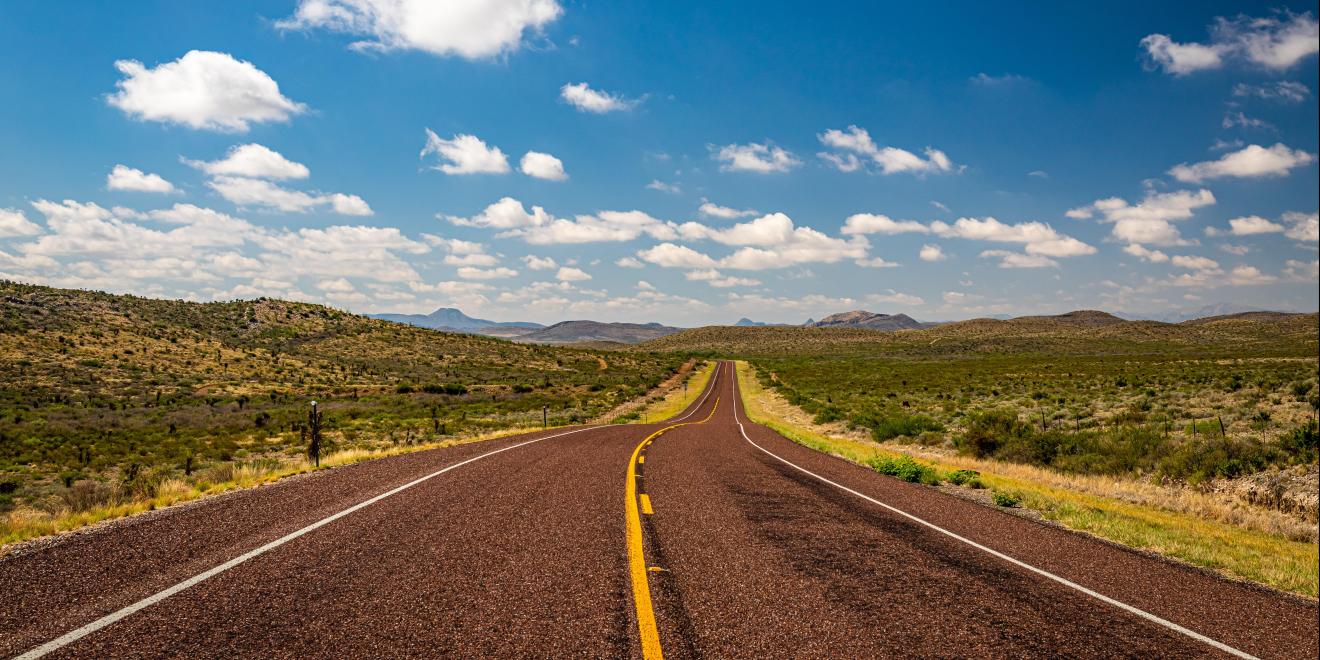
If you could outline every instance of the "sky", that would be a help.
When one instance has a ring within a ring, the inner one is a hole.
[[[1222,303],[1310,312],[1317,308],[1317,24],[1315,3],[820,3],[345,0],[294,0],[285,2],[3,3],[0,14],[0,279],[200,301],[271,297],[318,302],[361,313],[425,313],[444,305],[486,319],[549,322],[583,318],[690,326],[752,320],[794,323],[856,308],[933,320],[1100,309],[1141,315]]]

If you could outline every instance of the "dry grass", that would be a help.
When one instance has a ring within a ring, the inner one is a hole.
[[[647,399],[647,404],[638,411],[638,417],[630,422],[635,423],[656,422],[674,417],[701,395],[716,368],[716,362],[707,362],[689,372],[687,379],[687,388],[682,387],[683,381],[678,382],[661,398],[652,397]]]
[[[775,394],[764,390],[746,363],[738,362],[738,375],[748,416],[802,445],[864,465],[873,458],[911,454],[945,472],[968,468],[981,472],[981,481],[990,488],[1022,495],[1022,505],[1061,525],[1139,549],[1150,551],[1231,576],[1314,598],[1320,588],[1320,548],[1314,540],[1314,527],[1298,528],[1302,523],[1265,510],[1255,511],[1214,501],[1208,496],[1115,479],[1067,476],[1028,466],[950,456],[904,446],[893,451],[869,440],[827,434]],[[1295,536],[1307,534],[1310,540],[1296,540]]]

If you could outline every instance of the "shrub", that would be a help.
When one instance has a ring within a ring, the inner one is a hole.
[[[975,470],[965,469],[961,469],[948,474],[948,481],[956,485],[962,486],[974,481],[979,481],[979,472]]]
[[[870,467],[882,474],[893,476],[908,482],[932,485],[938,484],[940,480],[934,469],[919,463],[907,456],[902,456],[895,458],[875,458],[870,463]]]
[[[1009,410],[989,410],[973,413],[969,416],[966,433],[954,443],[962,453],[984,458],[991,455],[1006,441],[1032,434],[1030,425],[1018,419],[1016,412]]]
[[[1019,506],[1021,502],[1021,497],[1017,494],[997,490],[992,492],[991,496],[993,503],[997,506],[1011,508]]]
[[[401,384],[396,387],[396,393],[401,394],[408,394],[413,392],[413,386],[406,384]]]
[[[1280,448],[1298,462],[1305,463],[1312,463],[1317,461],[1320,456],[1320,451],[1317,444],[1318,437],[1317,426],[1314,422],[1310,422],[1296,428],[1280,440]]]

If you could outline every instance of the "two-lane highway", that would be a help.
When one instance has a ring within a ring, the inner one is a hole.
[[[908,484],[797,445],[745,418],[732,363],[722,363],[708,386],[682,414],[667,423],[555,430],[359,464],[126,521],[0,561],[0,656],[30,652],[82,657],[163,656],[450,656],[818,657],[931,656],[1317,656],[1316,603],[1250,587]]]

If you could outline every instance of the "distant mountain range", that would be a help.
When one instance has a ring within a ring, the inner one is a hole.
[[[470,332],[493,328],[517,328],[531,330],[545,328],[542,324],[530,322],[497,322],[470,317],[456,308],[440,308],[429,314],[377,314],[369,316],[379,319],[434,329],[447,329]]]
[[[606,323],[587,320],[575,320],[562,322],[514,337],[514,341],[556,344],[588,342],[638,343],[680,332],[682,328],[666,326],[658,323],[637,324],[633,323]]]
[[[1262,308],[1244,305],[1237,303],[1215,303],[1192,309],[1170,310],[1162,313],[1134,314],[1120,312],[1115,315],[1128,320],[1151,320],[1169,323],[1179,323],[1185,321],[1218,316],[1224,316],[1250,312],[1267,311]]]

